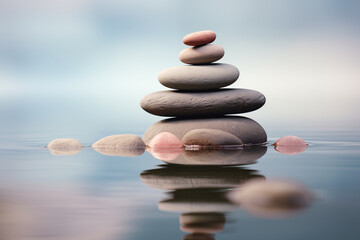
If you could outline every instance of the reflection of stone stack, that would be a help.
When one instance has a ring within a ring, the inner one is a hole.
[[[211,31],[202,31],[187,35],[183,40],[185,44],[193,46],[182,51],[179,56],[180,61],[191,65],[180,66],[164,70],[159,74],[158,79],[162,85],[176,90],[155,92],[144,97],[141,102],[141,107],[146,111],[155,115],[171,117],[176,117],[176,120],[165,120],[157,123],[155,127],[150,127],[143,136],[144,141],[147,145],[154,135],[166,131],[174,134],[181,140],[186,133],[194,129],[215,129],[230,133],[239,138],[242,144],[261,144],[267,141],[266,133],[262,127],[257,123],[250,119],[242,117],[231,117],[223,115],[230,114],[245,113],[259,109],[265,103],[265,99],[264,95],[254,90],[229,88],[219,89],[235,82],[239,76],[239,72],[237,68],[229,64],[221,63],[213,63],[223,57],[224,51],[222,47],[211,43],[216,37],[215,33]]]
[[[150,187],[165,190],[172,190],[168,193],[168,198],[163,200],[158,203],[158,208],[163,211],[181,213],[180,218],[180,226],[181,230],[190,234],[186,235],[183,239],[190,240],[215,240],[214,234],[223,231],[226,221],[226,213],[236,210],[239,206],[233,203],[227,196],[231,188],[237,187],[253,179],[265,180],[265,177],[261,175],[256,171],[237,167],[200,166],[166,165],[160,168],[147,170],[141,173],[140,177],[143,183]]]

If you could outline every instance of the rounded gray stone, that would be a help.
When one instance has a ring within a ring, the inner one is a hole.
[[[171,68],[164,70],[158,75],[158,79],[160,83],[166,87],[181,90],[193,91],[200,90],[209,90],[216,89],[230,85],[235,82],[238,78],[240,73],[238,69],[234,66],[229,64],[221,63],[214,63],[216,64],[196,65],[189,65],[179,66]]]
[[[144,152],[146,147],[142,139],[136,135],[128,134],[123,134],[119,135],[113,135],[105,137],[99,140],[92,145],[92,148],[96,151],[102,154],[112,156],[136,156],[140,155]]]
[[[185,134],[192,130],[197,129],[215,129],[227,132],[239,138],[241,142],[245,145],[260,144],[265,144],[267,141],[267,136],[265,131],[260,124],[253,120],[249,118],[236,116],[223,116],[225,117],[207,118],[181,119],[175,118],[168,119],[160,121],[154,124],[147,129],[142,138],[144,142],[148,145],[152,138],[156,135],[162,132],[169,132],[181,139],[183,138]]]
[[[242,143],[239,138],[227,132],[215,129],[194,129],[185,134],[185,135],[182,140],[183,144],[186,145],[212,146],[220,147],[223,146],[242,145]]]
[[[265,96],[261,93],[253,90],[245,89],[221,89],[216,91],[198,92],[168,91],[161,91],[149,94],[142,99],[140,105],[146,111],[152,114],[162,116],[190,117],[199,116],[212,116],[228,114],[232,114],[250,112],[258,109],[265,104]]]
[[[183,62],[183,63],[192,64],[202,64],[211,63],[220,60],[224,55],[224,50],[221,46],[214,44],[205,44],[207,45],[198,46],[187,48],[181,51],[179,55],[179,60]]]

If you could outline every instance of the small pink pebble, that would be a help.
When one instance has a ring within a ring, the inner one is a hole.
[[[169,132],[162,132],[153,137],[149,144],[149,147],[153,148],[156,147],[175,147],[182,148],[183,146],[183,144],[180,139],[173,134]]]
[[[206,31],[200,31],[191,33],[187,35],[183,38],[183,43],[190,46],[197,46],[207,44],[213,42],[216,38],[216,33],[212,31],[208,30],[204,30]]]
[[[156,158],[160,160],[168,160],[166,161],[172,160],[176,158],[180,155],[183,150],[183,144],[180,139],[173,134],[169,132],[162,132],[153,137],[149,144],[150,149],[148,151]]]
[[[273,144],[275,146],[275,150],[283,154],[289,155],[293,155],[298,154],[305,151],[307,147],[307,143],[302,139],[298,137],[294,136],[285,136],[283,137],[282,137]]]

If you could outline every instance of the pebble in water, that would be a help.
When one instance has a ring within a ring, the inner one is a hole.
[[[156,158],[160,160],[166,161],[170,161],[176,158],[182,153],[183,149],[183,144],[180,139],[173,134],[169,132],[161,132],[153,137],[148,145],[149,147],[148,151]]]
[[[69,138],[65,139],[55,139],[48,143],[47,147],[53,155],[74,155],[80,152],[82,148],[82,146],[80,142],[74,139]]]
[[[153,137],[149,144],[149,147],[153,148],[156,147],[163,147],[161,148],[173,147],[182,148],[183,146],[183,144],[180,139],[173,134],[169,132],[162,132]]]
[[[307,144],[304,140],[296,136],[285,136],[277,140],[273,145],[275,146],[275,150],[283,154],[290,155],[295,155],[305,151],[308,145]]]
[[[92,148],[96,151],[102,154],[112,156],[127,156],[131,157],[141,155],[145,150],[146,146],[142,139],[136,135],[128,134],[122,134],[120,135],[113,135],[105,137],[99,140],[92,145]]]
[[[274,180],[264,181],[257,179],[246,183],[240,188],[233,191],[229,196],[232,201],[238,203],[245,209],[256,216],[266,218],[277,218],[286,217],[308,206],[314,198],[311,192],[303,186],[296,182],[285,180]]]

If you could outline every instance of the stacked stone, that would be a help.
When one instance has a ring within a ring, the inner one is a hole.
[[[183,38],[183,43],[192,47],[187,48],[180,52],[179,57],[180,61],[188,65],[179,66],[163,70],[158,76],[159,82],[166,87],[171,88],[176,90],[161,91],[150,94],[144,97],[141,102],[141,107],[146,111],[154,115],[170,117],[177,117],[174,119],[161,121],[148,129],[143,138],[144,142],[147,144],[155,134],[164,131],[171,132],[181,139],[189,131],[196,129],[215,129],[227,132],[232,134],[239,138],[242,144],[258,144],[267,142],[266,133],[260,125],[251,119],[240,117],[228,117],[223,115],[251,112],[258,109],[264,105],[265,101],[264,95],[259,92],[247,89],[223,88],[232,84],[239,78],[239,71],[235,66],[224,63],[213,63],[219,60],[224,56],[224,50],[221,46],[211,43],[216,39],[216,34],[212,31],[200,31],[188,35]]]

